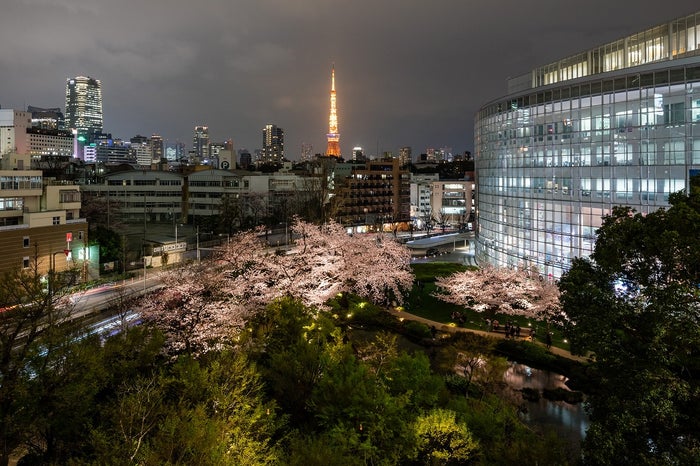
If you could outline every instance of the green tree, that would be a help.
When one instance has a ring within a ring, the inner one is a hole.
[[[309,400],[309,408],[317,421],[320,429],[330,434],[338,449],[345,448],[359,457],[364,458],[368,464],[399,464],[412,447],[410,426],[418,411],[411,409],[411,392],[391,394],[384,379],[393,370],[387,366],[387,371],[377,374],[373,365],[364,362],[353,354],[349,345],[337,342],[343,349],[334,351],[334,357],[327,357],[328,363]]]
[[[122,237],[114,230],[102,226],[98,226],[90,232],[90,244],[95,244],[99,245],[100,253],[100,262],[103,263],[123,260],[123,250]]]
[[[417,418],[413,428],[416,441],[416,464],[442,466],[467,464],[475,458],[479,448],[479,443],[473,437],[466,424],[457,422],[454,411],[435,409]]]
[[[591,351],[594,357],[592,369],[597,385],[589,397],[591,425],[584,444],[584,457],[589,464],[694,464],[700,454],[700,438],[697,433],[697,421],[700,417],[700,386],[697,374],[700,369],[700,242],[697,232],[700,227],[700,193],[694,179],[690,194],[682,193],[671,195],[670,208],[643,215],[625,207],[617,207],[604,220],[591,259],[575,259],[570,270],[560,281],[562,306],[569,319],[568,331],[573,345],[581,351]]]
[[[275,404],[264,401],[263,386],[256,370],[242,354],[225,352],[218,354],[212,353],[200,361],[184,354],[172,365],[153,375],[123,382],[102,423],[93,433],[96,464],[233,464],[245,466],[275,464],[279,454],[272,440],[280,424]]]
[[[7,464],[13,451],[30,438],[30,432],[34,423],[32,406],[36,401],[32,389],[35,371],[53,358],[54,353],[59,354],[66,342],[72,338],[70,328],[65,325],[69,318],[70,306],[66,298],[66,283],[59,274],[51,273],[45,278],[39,274],[36,256],[28,269],[18,269],[5,273],[0,279],[0,360],[0,466]]]
[[[324,374],[328,364],[328,355],[324,354],[326,342],[335,328],[334,324],[323,315],[315,317],[311,310],[299,302],[289,298],[282,298],[269,305],[265,311],[254,319],[254,340],[250,349],[255,352],[261,351],[261,364],[265,379],[274,397],[286,413],[290,415],[294,424],[302,425],[309,421],[308,403],[314,388]]]
[[[28,458],[47,464],[58,464],[65,463],[72,453],[83,449],[86,445],[84,434],[87,427],[92,424],[97,405],[97,397],[104,388],[107,377],[98,335],[89,336],[75,341],[67,339],[60,331],[50,335],[44,335],[42,339],[43,350],[30,361],[28,367],[32,375],[28,383],[31,398],[22,407],[32,421],[25,427],[27,436],[24,443],[27,451],[26,462]]]
[[[219,214],[217,217],[218,222],[214,231],[218,233],[231,235],[240,228],[242,220],[242,215],[240,199],[237,195],[227,193],[222,196],[219,207]]]
[[[25,436],[23,442],[26,453],[22,461],[26,464],[65,464],[69,462],[93,459],[97,444],[89,433],[94,429],[98,432],[103,424],[111,422],[114,417],[109,407],[122,385],[146,378],[153,373],[159,361],[158,354],[163,342],[162,336],[149,334],[144,328],[131,329],[109,339],[103,343],[100,335],[86,335],[85,330],[77,329],[77,334],[70,334],[61,328],[52,327],[41,337],[41,350],[27,362],[27,370],[30,376],[26,384],[29,395],[18,408],[30,420],[22,426]],[[114,458],[120,458],[116,444],[109,442],[109,450]]]

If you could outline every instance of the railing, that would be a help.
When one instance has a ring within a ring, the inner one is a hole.
[[[0,231],[7,231],[23,229],[28,229],[30,225],[26,224],[20,224],[18,225],[14,225],[0,226]]]

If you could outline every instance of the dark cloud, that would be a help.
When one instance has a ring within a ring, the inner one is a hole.
[[[370,154],[409,145],[417,154],[429,147],[452,147],[455,152],[473,149],[473,117],[481,105],[504,94],[506,77],[522,74],[537,66],[697,10],[697,2],[682,0],[670,3],[667,11],[658,1],[614,2],[598,0],[583,2],[500,0],[437,0],[429,3],[423,0],[261,0],[242,2],[219,0],[7,0],[0,16],[0,77],[0,103],[3,107],[64,106],[65,79],[77,75],[90,75],[103,81],[105,129],[120,137],[155,133],[190,144],[194,125],[207,124],[215,141],[233,137],[236,147],[259,148],[262,128],[268,122],[284,127],[289,158],[298,158],[301,142],[312,143],[315,153],[324,151],[328,120],[330,67],[335,62],[342,151],[347,154],[354,145],[363,145]]]

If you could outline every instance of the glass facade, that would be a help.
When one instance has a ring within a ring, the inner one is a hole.
[[[574,257],[588,256],[593,250],[596,232],[604,217],[615,205],[627,205],[644,214],[668,205],[669,194],[686,188],[690,174],[700,167],[700,54],[695,53],[671,60],[666,58],[637,67],[627,58],[633,49],[647,57],[636,44],[657,44],[655,36],[647,31],[642,42],[625,39],[622,46],[623,68],[585,76],[588,67],[583,66],[550,84],[509,95],[480,109],[475,125],[478,202],[477,261],[501,266],[536,267],[544,277],[558,278],[567,270]],[[648,30],[661,35],[661,44],[675,43],[673,37],[682,37],[689,44],[689,27],[683,36],[676,27],[676,36],[668,34],[681,19],[667,25]],[[695,38],[695,22],[686,21]],[[592,51],[580,55],[591,56]]]
[[[83,138],[82,142],[94,142],[95,136],[101,133],[103,129],[103,110],[102,101],[101,82],[93,78],[80,76],[74,78],[68,79],[66,85],[66,103],[65,124],[67,128],[72,128],[78,130],[78,139]]]

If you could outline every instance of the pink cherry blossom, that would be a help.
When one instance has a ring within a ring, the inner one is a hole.
[[[330,223],[319,226],[296,219],[291,229],[293,242],[288,249],[280,250],[268,246],[260,229],[236,234],[215,259],[177,269],[166,274],[165,287],[154,296],[144,302],[142,312],[145,318],[153,320],[164,330],[174,351],[203,351],[219,343],[224,336],[230,336],[240,329],[248,318],[277,298],[292,297],[311,307],[319,309],[325,308],[329,299],[340,293],[353,293],[379,305],[403,302],[403,293],[412,287],[413,277],[410,267],[410,252],[392,236],[371,234],[348,235],[342,225]]]
[[[546,280],[542,280],[536,272],[520,269],[498,268],[490,266],[486,266],[476,271],[469,271],[459,272],[436,280],[436,284],[439,290],[435,295],[447,302],[467,307],[479,312],[486,312],[490,314],[501,313],[509,315],[520,315],[533,318],[547,320],[560,314],[559,291],[556,285]]]

